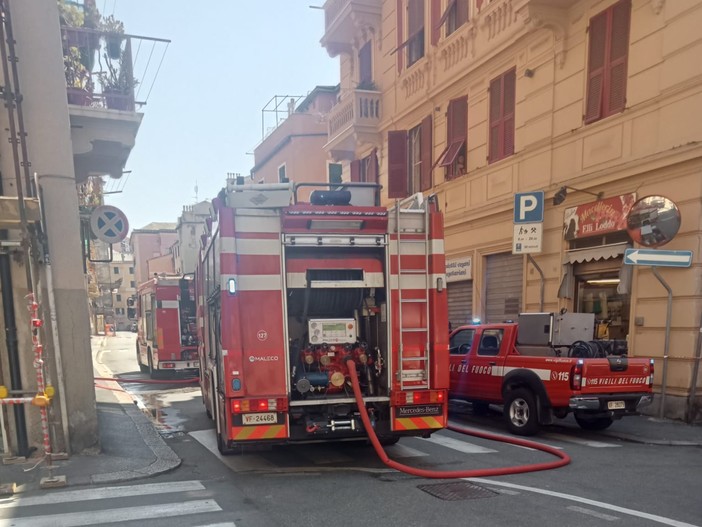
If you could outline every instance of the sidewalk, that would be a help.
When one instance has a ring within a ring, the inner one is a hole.
[[[24,463],[0,465],[0,487],[14,483],[16,493],[40,489],[41,478],[51,477],[65,477],[67,487],[95,484],[115,483],[150,477],[172,470],[180,466],[181,460],[160,436],[147,416],[135,405],[131,396],[122,391],[116,382],[100,381],[96,390],[98,425],[101,451],[94,454],[86,453],[71,456],[65,460],[54,460],[53,465],[54,469],[50,471],[38,452]],[[109,376],[108,372],[96,365],[94,372],[96,377]],[[104,337],[92,337],[93,350],[97,351]]]

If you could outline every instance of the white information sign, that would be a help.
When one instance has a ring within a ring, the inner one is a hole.
[[[466,257],[447,259],[446,262],[446,282],[457,282],[472,279],[472,256],[466,256]]]
[[[518,254],[538,253],[542,252],[543,223],[520,223],[514,225],[513,238],[513,245],[512,254]]]

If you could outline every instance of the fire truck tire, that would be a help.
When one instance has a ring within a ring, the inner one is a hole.
[[[516,388],[506,392],[503,413],[507,426],[511,433],[518,435],[528,436],[536,434],[539,429],[536,399],[532,391],[526,388]]]
[[[383,446],[391,446],[396,444],[400,440],[400,436],[378,436],[379,443]]]
[[[598,431],[603,430],[607,428],[613,423],[613,419],[610,417],[601,417],[593,418],[585,416],[581,414],[575,414],[574,416],[576,421],[581,428],[585,430],[594,431]]]
[[[218,433],[217,436],[217,444],[219,452],[223,455],[230,455],[235,454],[236,450],[227,446],[220,433]]]

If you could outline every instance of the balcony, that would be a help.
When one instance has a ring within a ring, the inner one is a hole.
[[[377,91],[357,89],[346,93],[344,97],[331,110],[328,120],[328,141],[324,148],[336,160],[346,159],[351,160],[355,159],[356,149],[365,144],[378,145],[380,141],[381,99],[381,92]]]
[[[352,43],[361,31],[368,31],[379,35],[381,24],[381,8],[382,0],[328,0],[324,3],[325,21],[325,32],[321,40],[321,44],[327,51],[331,57],[335,57],[342,53],[351,53]]]
[[[120,178],[134,143],[143,115],[139,110],[145,105],[169,40],[112,33],[81,27],[61,26],[68,106],[71,125],[75,170],[77,183],[84,183],[89,176],[107,175],[116,178]],[[140,98],[142,88],[147,97]]]

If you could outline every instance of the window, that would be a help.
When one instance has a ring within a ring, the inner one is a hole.
[[[124,315],[125,313],[125,312],[124,308],[115,308],[115,311],[116,315]]]
[[[424,56],[424,0],[408,0],[407,6],[408,20],[408,38],[406,42],[407,52],[407,61],[408,67],[412,65]]]
[[[480,344],[478,351],[478,355],[494,356],[499,354],[503,334],[503,330],[499,329],[485,329],[482,334]]]
[[[119,268],[117,267],[113,267],[113,274],[118,275],[119,273]]]
[[[289,181],[286,174],[286,166],[287,165],[283,164],[278,167],[278,179],[279,183],[286,183]]]
[[[128,270],[129,274],[134,274],[134,267],[129,267]]]
[[[398,71],[401,71],[403,66],[403,58],[406,52],[408,67],[424,56],[424,0],[397,0],[397,46],[396,50]],[[407,32],[404,33],[404,18],[405,8],[407,19]],[[405,34],[407,38],[403,40]]]
[[[136,282],[134,281],[130,281],[130,287],[132,288],[136,288]]]
[[[584,122],[587,124],[623,111],[625,107],[631,4],[631,0],[621,0],[592,18],[589,25],[587,84],[586,104]]]
[[[342,164],[329,162],[327,163],[328,177],[328,182],[332,184],[338,184],[342,183],[342,174],[343,170],[342,168]]]
[[[359,78],[358,89],[371,89],[373,81],[372,68],[372,48],[371,41],[367,41],[361,48],[358,53],[359,69]]]
[[[121,302],[122,298],[120,294],[117,294],[116,296],[116,300],[117,302]]]
[[[404,130],[388,131],[388,198],[404,198],[414,193],[430,189],[432,185],[432,167],[431,158],[433,145],[432,140],[432,121],[431,116],[427,116],[420,125],[413,128],[408,132]]]
[[[460,330],[453,335],[450,340],[450,354],[465,354],[469,352],[474,338],[475,330],[473,329],[468,329],[464,330]]]
[[[447,111],[447,145],[445,151],[439,159],[439,165],[446,168],[446,179],[449,180],[459,176],[466,172],[467,130],[467,97],[450,100]]]
[[[432,29],[432,43],[437,44],[442,27],[445,27],[445,35],[448,36],[454,32],[462,25],[468,21],[468,0],[447,0],[444,10],[437,22]],[[440,0],[432,0],[433,4],[433,13],[440,12],[441,3]]]
[[[490,123],[489,138],[489,149],[488,160],[491,163],[514,154],[515,116],[516,86],[516,69],[513,68],[490,82],[489,92],[489,119]]]
[[[355,182],[378,183],[378,166],[377,149],[373,149],[369,155],[360,160],[351,161],[351,182]]]

